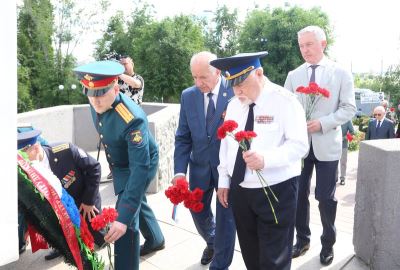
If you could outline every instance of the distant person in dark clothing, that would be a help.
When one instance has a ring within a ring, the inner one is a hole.
[[[365,138],[367,140],[381,139],[385,139],[394,138],[395,136],[394,130],[394,126],[393,122],[385,117],[386,112],[383,106],[377,106],[374,110],[374,119],[370,120],[369,124],[368,125],[368,129],[366,133]]]

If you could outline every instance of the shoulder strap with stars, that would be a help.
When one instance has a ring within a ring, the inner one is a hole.
[[[115,108],[116,111],[125,122],[128,123],[134,119],[134,116],[125,105],[121,102]]]

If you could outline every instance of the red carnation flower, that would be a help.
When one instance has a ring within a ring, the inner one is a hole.
[[[197,201],[201,201],[202,197],[203,197],[204,191],[199,188],[195,188],[191,193],[190,196],[191,194],[191,199]]]
[[[224,127],[222,126],[220,126],[217,130],[217,138],[221,140],[225,138],[227,134],[227,133]]]
[[[103,216],[101,215],[97,215],[96,217],[92,218],[91,223],[92,227],[94,230],[98,231],[104,228],[107,224]]]
[[[191,209],[193,212],[198,213],[202,211],[204,207],[204,204],[200,202],[196,202]]]
[[[229,132],[233,132],[238,126],[237,122],[236,122],[233,120],[228,120],[224,121],[223,125],[226,131]]]
[[[235,133],[235,140],[239,142],[243,141],[246,137],[246,131],[239,131]]]
[[[103,216],[106,223],[110,223],[115,221],[116,220],[118,216],[118,212],[113,208],[104,208],[102,213],[101,215]]]

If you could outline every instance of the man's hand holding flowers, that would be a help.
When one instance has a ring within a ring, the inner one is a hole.
[[[308,133],[311,133],[320,132],[322,128],[321,126],[321,122],[317,119],[315,119],[307,121],[307,129]]]
[[[264,159],[263,155],[260,154],[255,151],[251,150],[248,150],[248,151],[243,152],[243,158],[245,162],[247,167],[251,170],[262,170],[264,167]]]
[[[106,235],[104,239],[105,241],[109,243],[113,243],[116,241],[125,234],[127,229],[127,225],[117,221],[114,221],[110,229]]]

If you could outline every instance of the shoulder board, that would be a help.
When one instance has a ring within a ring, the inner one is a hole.
[[[57,145],[52,147],[51,149],[53,153],[56,153],[64,150],[69,149],[70,145],[69,147],[69,143],[65,143],[63,144]]]
[[[134,116],[129,110],[123,103],[119,103],[115,108],[116,111],[126,123],[128,123],[134,119]]]

